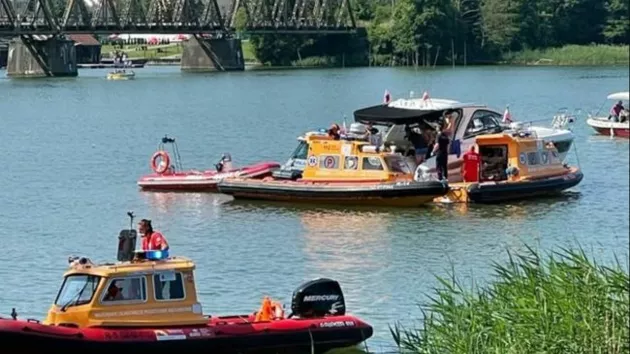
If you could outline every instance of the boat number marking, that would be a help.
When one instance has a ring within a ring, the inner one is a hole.
[[[325,158],[324,162],[324,166],[327,168],[334,168],[335,166],[335,159],[333,157],[329,156]]]
[[[325,328],[344,327],[351,327],[355,326],[355,322],[353,321],[335,321],[333,322],[324,322],[320,323],[319,327],[321,328]]]
[[[308,165],[311,166],[316,166],[317,164],[317,157],[312,155],[310,157],[309,155],[308,161]]]
[[[104,333],[104,338],[108,340],[128,340],[149,339],[153,339],[152,333],[148,331],[143,331],[125,330],[123,331],[108,331]]]

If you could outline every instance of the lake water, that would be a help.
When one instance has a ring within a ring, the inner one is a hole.
[[[367,342],[371,350],[382,351],[393,343],[387,327],[397,321],[410,326],[420,318],[419,306],[437,283],[434,275],[446,275],[452,266],[462,279],[488,280],[492,261],[505,261],[508,251],[523,251],[526,243],[544,250],[579,244],[605,262],[615,254],[628,262],[629,141],[596,136],[581,117],[574,125],[576,150],[570,153],[571,163],[579,162],[586,177],[580,185],[557,198],[490,206],[469,205],[431,206],[413,209],[323,208],[302,205],[236,202],[221,194],[162,194],[139,192],[135,180],[149,170],[149,159],[163,135],[177,137],[184,168],[203,168],[215,163],[223,152],[230,152],[237,165],[264,160],[284,161],[297,145],[296,137],[307,130],[325,127],[346,115],[350,123],[354,109],[381,102],[385,88],[396,98],[429,90],[430,96],[485,103],[502,110],[508,103],[515,120],[550,120],[560,107],[590,112],[602,107],[608,111],[607,93],[628,90],[628,68],[489,67],[424,70],[381,68],[258,71],[216,74],[184,74],[176,67],[148,67],[137,71],[135,81],[106,81],[106,70],[81,70],[77,79],[9,80],[0,71],[0,141],[2,145],[0,177],[0,239],[3,245],[0,260],[0,314],[7,315],[14,306],[21,317],[42,318],[56,295],[69,255],[86,255],[94,261],[112,261],[116,255],[118,231],[129,226],[126,210],[134,210],[138,218],[150,218],[167,237],[174,252],[196,260],[199,298],[208,314],[250,313],[257,309],[263,296],[270,295],[290,306],[290,294],[301,283],[317,276],[330,277],[340,282],[347,299],[347,310],[374,325],[376,334]]]

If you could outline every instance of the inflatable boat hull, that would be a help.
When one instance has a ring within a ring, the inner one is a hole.
[[[579,184],[583,178],[583,173],[577,169],[573,169],[566,174],[537,180],[531,180],[519,182],[499,183],[473,184],[468,187],[468,198],[475,203],[491,203],[512,200],[524,199],[534,197],[556,194]]]
[[[233,196],[236,199],[263,200],[335,204],[352,204],[386,206],[415,207],[430,202],[436,197],[444,195],[448,192],[448,184],[436,181],[426,182],[407,181],[403,182],[377,183],[358,183],[287,181],[274,181],[234,179],[225,179],[218,184],[218,192]]]
[[[217,189],[217,183],[224,178],[238,177],[251,178],[264,178],[280,167],[280,164],[273,162],[264,162],[220,173],[214,170],[210,170],[201,172],[195,171],[190,171],[174,173],[152,174],[143,177],[138,181],[138,185],[142,190],[149,191],[198,191],[215,192]]]
[[[338,316],[315,319],[287,319],[268,322],[246,323],[242,319],[248,319],[246,315],[242,317],[226,318],[213,319],[207,326],[163,329],[155,328],[90,328],[84,329],[50,326],[34,322],[0,319],[0,343],[2,343],[2,353],[12,354],[38,352],[45,348],[63,348],[65,352],[104,353],[121,352],[158,353],[184,353],[188,354],[205,353],[221,354],[234,353],[252,354],[265,353],[312,353],[323,353],[329,350],[356,345],[371,337],[373,331],[372,327],[352,316]],[[222,319],[231,323],[220,324]]]

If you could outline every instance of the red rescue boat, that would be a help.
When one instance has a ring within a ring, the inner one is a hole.
[[[153,173],[141,177],[137,183],[142,190],[149,191],[196,191],[215,192],[219,181],[225,178],[236,177],[257,179],[269,176],[276,170],[280,168],[280,164],[275,162],[262,162],[237,168],[233,168],[230,154],[223,154],[219,162],[211,169],[203,171],[195,170],[183,170],[179,153],[175,139],[165,136],[159,145],[157,150],[151,158],[150,162]],[[171,157],[165,148],[165,144],[173,144],[173,162]]]
[[[118,263],[95,264],[86,258],[73,257],[68,260],[70,264],[59,292],[44,321],[18,319],[18,315],[13,309],[12,318],[0,318],[0,347],[3,354],[34,353],[46,348],[62,348],[65,352],[98,353],[215,353],[323,353],[332,349],[357,345],[373,335],[372,327],[356,317],[346,314],[344,295],[338,282],[330,279],[320,278],[304,283],[294,291],[291,304],[291,314],[285,317],[283,305],[265,296],[260,310],[247,315],[217,317],[203,315],[202,307],[197,298],[194,274],[195,265],[192,260],[181,257],[169,257],[168,251],[133,252],[137,232],[133,229],[120,232]]]

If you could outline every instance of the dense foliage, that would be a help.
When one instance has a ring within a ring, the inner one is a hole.
[[[355,0],[351,0],[357,25],[367,28],[367,41],[356,44],[363,34],[350,36],[344,35],[315,36],[293,35],[266,35],[252,36],[255,54],[261,62],[285,65],[308,56],[354,56],[351,60],[345,60],[346,65],[363,63],[370,58],[376,65],[430,65],[436,64],[494,62],[511,52],[568,45],[607,44],[628,44],[630,33],[628,0]]]
[[[406,330],[396,325],[391,331],[402,352],[421,353],[585,353],[628,353],[630,349],[630,302],[629,295],[630,282],[628,271],[618,263],[612,267],[597,265],[581,251],[565,250],[561,253],[543,260],[531,248],[527,254],[512,258],[507,266],[495,265],[496,278],[489,286],[475,291],[463,289],[456,281],[441,280],[443,287],[431,301],[425,314],[422,328],[417,330]]]

